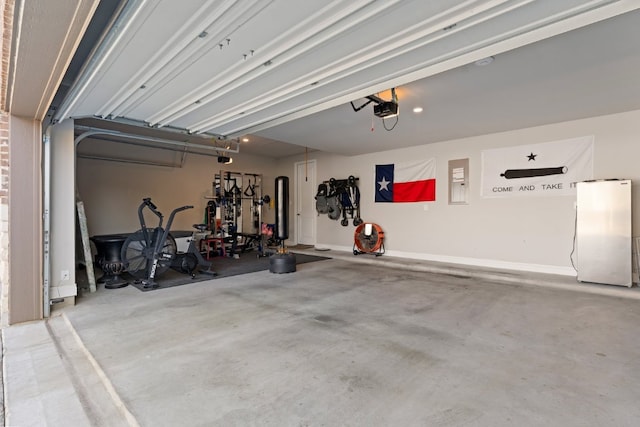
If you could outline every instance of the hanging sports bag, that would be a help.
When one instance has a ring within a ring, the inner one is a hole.
[[[333,220],[339,219],[341,215],[341,205],[339,200],[339,196],[335,194],[327,198],[329,212],[328,210],[328,217]]]
[[[315,197],[316,203],[316,209],[319,214],[325,214],[329,213],[328,194],[328,188],[327,184],[323,183],[318,186],[318,189]]]

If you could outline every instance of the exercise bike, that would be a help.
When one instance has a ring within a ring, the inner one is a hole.
[[[209,271],[211,264],[203,259],[200,253],[195,246],[195,231],[186,253],[178,253],[175,238],[169,233],[176,213],[193,208],[193,206],[183,206],[175,209],[171,212],[165,228],[163,228],[164,217],[150,198],[144,198],[138,209],[138,215],[141,228],[133,234],[129,235],[122,246],[121,257],[127,272],[143,283],[144,288],[155,288],[159,286],[154,279],[173,267],[178,267],[184,272],[185,266],[195,266],[188,269],[191,276],[195,278],[195,271],[198,266],[204,267],[204,272],[214,274],[214,272]],[[147,207],[159,220],[158,226],[152,229],[146,226],[143,210]],[[191,260],[195,259],[195,263]]]

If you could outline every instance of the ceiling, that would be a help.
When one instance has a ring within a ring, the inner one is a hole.
[[[640,109],[640,11],[635,11],[495,56],[491,64],[484,66],[470,64],[401,86],[398,91],[400,113],[396,127],[388,133],[383,126],[392,127],[396,120],[375,118],[372,105],[356,113],[348,103],[299,119],[258,132],[260,136],[301,144],[335,153],[354,155],[455,139],[633,110]],[[424,110],[419,114],[412,113],[412,109],[419,106]]]
[[[631,0],[532,0],[348,1],[242,0],[181,2],[178,9],[172,0],[130,0],[123,3],[109,32],[101,39],[95,36],[100,27],[89,27],[86,37],[93,36],[92,53],[77,51],[86,59],[55,107],[55,119],[93,117],[158,129],[182,129],[192,134],[213,135],[230,140],[248,135],[249,143],[241,143],[240,152],[276,157],[304,152],[304,147],[348,155],[353,155],[640,108],[640,84],[634,71],[640,69],[640,2]],[[396,86],[401,113],[392,132],[383,129],[394,125],[395,119],[374,118],[371,105],[355,113],[349,101],[361,106],[366,96],[379,93]],[[491,56],[496,59],[487,66],[475,66],[474,61]],[[411,112],[415,105],[425,109],[419,115]]]

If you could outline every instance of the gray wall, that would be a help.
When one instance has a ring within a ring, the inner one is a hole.
[[[640,170],[637,166],[640,150],[637,137],[640,132],[640,110],[625,113],[426,145],[352,157],[313,153],[308,157],[318,159],[318,181],[355,175],[360,178],[362,216],[365,221],[379,223],[385,232],[385,244],[388,254],[412,258],[571,275],[575,274],[570,261],[574,232],[575,196],[488,199],[480,197],[481,150],[493,148],[547,142],[591,135],[595,136],[594,163],[594,178],[628,178],[636,181],[633,191],[635,212],[633,221],[635,234],[640,233],[640,197]],[[417,158],[435,158],[437,162],[437,193],[435,202],[402,204],[374,204],[374,182],[375,164],[399,162]],[[468,205],[449,205],[447,191],[448,160],[470,158],[470,193]],[[353,226],[345,227],[323,215],[317,219],[317,246],[351,251],[353,243]],[[279,172],[291,174],[293,162],[303,160],[300,156],[280,160]]]
[[[634,232],[640,233],[639,203],[640,171],[636,165],[640,152],[637,136],[640,132],[640,110],[625,113],[395,150],[350,157],[311,151],[308,158],[317,160],[317,181],[354,175],[360,178],[362,214],[364,220],[380,224],[385,232],[385,244],[388,255],[492,267],[575,275],[570,260],[574,232],[575,196],[488,199],[480,197],[481,151],[485,149],[547,142],[591,135],[595,137],[594,178],[627,178],[637,181],[634,187]],[[132,231],[137,229],[136,208],[142,197],[151,196],[164,213],[181,204],[194,204],[196,209],[183,213],[177,220],[176,228],[189,229],[193,223],[200,221],[206,202],[206,196],[210,196],[212,176],[221,168],[214,157],[188,156],[184,167],[175,169],[78,159],[78,187],[86,205],[91,235]],[[432,157],[437,161],[437,193],[435,202],[404,204],[374,204],[374,170],[376,164]],[[267,193],[273,197],[273,180],[278,175],[290,176],[292,197],[295,189],[294,163],[304,160],[302,155],[277,160],[263,159],[240,153],[235,156],[232,170],[263,173]],[[447,195],[447,166],[450,159],[470,158],[469,205],[449,205]],[[323,215],[317,218],[317,246],[351,251],[353,243],[353,226],[345,227]],[[295,242],[295,221],[290,221],[290,241]],[[273,210],[265,209],[265,220],[273,222]],[[292,219],[294,202],[290,204]]]
[[[140,228],[137,213],[138,206],[144,197],[150,197],[164,215],[166,221],[170,213],[174,208],[185,205],[193,205],[194,209],[181,212],[176,215],[172,229],[177,230],[192,230],[192,225],[203,221],[208,198],[213,196],[212,182],[221,169],[249,173],[263,174],[263,194],[268,194],[273,198],[275,160],[259,158],[245,154],[233,155],[233,163],[229,165],[219,164],[216,157],[188,154],[183,167],[175,168],[86,159],[77,159],[77,188],[86,208],[88,228],[90,236],[104,234],[133,232]],[[263,221],[273,222],[273,209],[263,206]],[[157,218],[147,217],[147,226],[156,226]]]

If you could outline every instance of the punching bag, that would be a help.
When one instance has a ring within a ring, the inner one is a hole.
[[[275,204],[276,208],[275,215],[275,239],[283,241],[289,238],[288,234],[289,224],[288,220],[289,190],[289,178],[285,176],[280,176],[275,179]]]
[[[288,221],[289,189],[289,178],[284,176],[278,176],[275,181],[275,205],[276,209],[275,216],[275,225],[274,236],[281,244],[281,248],[277,253],[270,256],[270,263],[269,270],[273,273],[290,273],[296,271],[296,258],[294,254],[287,252],[285,247],[284,242],[288,237],[288,231],[289,225]]]

